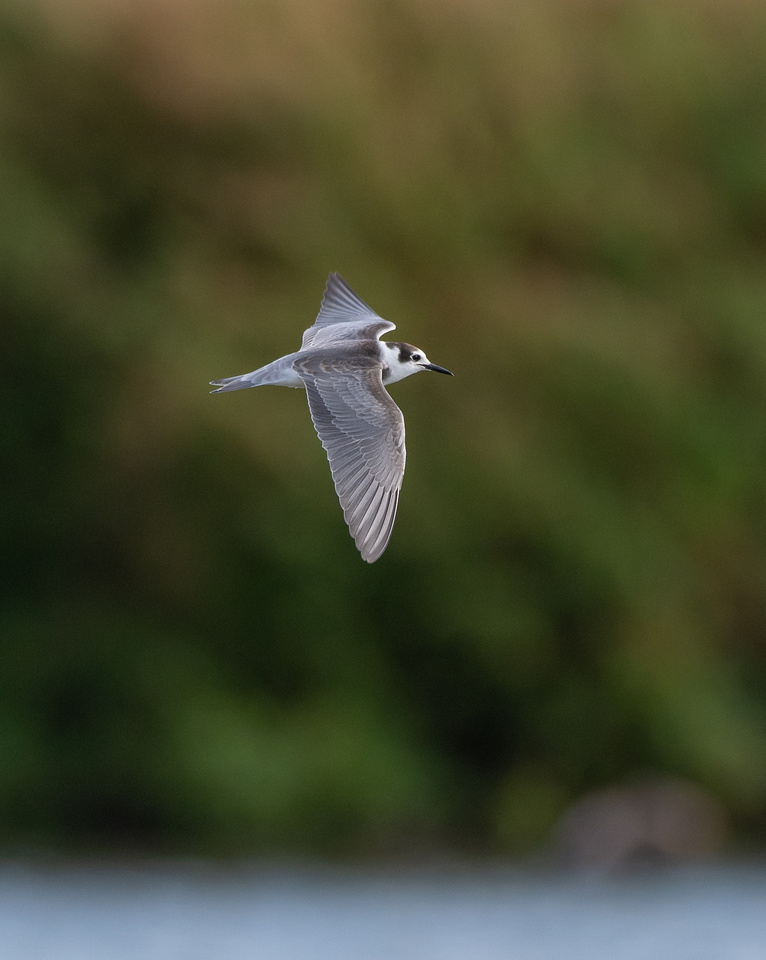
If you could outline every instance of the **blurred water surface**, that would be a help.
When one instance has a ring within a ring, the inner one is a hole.
[[[216,868],[206,865],[100,866],[41,868],[25,864],[7,864],[0,869],[0,956],[17,960],[78,960],[92,957],[101,960],[181,960],[272,960],[389,960],[464,960],[590,958],[619,960],[762,960],[766,941],[766,868],[726,867],[664,871],[615,878],[489,870],[440,873],[366,872],[334,869]]]

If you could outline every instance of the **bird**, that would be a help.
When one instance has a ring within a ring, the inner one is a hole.
[[[352,289],[337,272],[331,272],[327,282],[316,321],[303,332],[301,348],[247,374],[211,381],[214,394],[266,385],[276,385],[305,389],[312,421],[327,456],[336,491],[348,529],[364,561],[374,563],[387,548],[395,520],[405,467],[405,425],[402,413],[385,387],[424,370],[453,376],[452,372],[429,361],[424,351],[408,343],[383,341],[380,336],[395,329],[395,324],[379,316]]]

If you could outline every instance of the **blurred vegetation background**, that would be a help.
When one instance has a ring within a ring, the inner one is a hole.
[[[2,456],[0,626],[0,842],[3,846],[390,855],[445,849],[513,854],[536,848],[577,798],[644,772],[684,778],[721,804],[741,841],[761,843],[766,833],[766,10],[761,3],[431,0],[26,0],[0,11],[0,271]],[[294,348],[316,314],[328,271],[338,269],[361,296],[456,378],[417,378],[391,390],[407,417],[409,461],[397,525],[387,554],[372,568],[360,561],[344,523],[302,395],[278,389],[209,397],[208,380],[248,371]]]

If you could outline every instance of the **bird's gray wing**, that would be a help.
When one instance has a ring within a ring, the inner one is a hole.
[[[371,358],[343,358],[313,357],[296,361],[295,369],[305,384],[311,416],[320,440],[327,453],[335,486],[349,530],[364,560],[372,564],[383,553],[391,536],[405,467],[404,419],[401,412],[383,386],[381,364]]]
[[[378,339],[383,333],[395,329],[395,324],[380,317],[357,295],[338,273],[330,273],[324,293],[320,310],[315,323],[303,333],[302,349],[312,346],[319,346],[331,341],[342,340]]]

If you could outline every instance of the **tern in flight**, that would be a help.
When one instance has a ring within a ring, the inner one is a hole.
[[[304,332],[300,349],[247,374],[210,382],[219,393],[264,385],[279,385],[305,389],[314,426],[328,457],[329,464],[346,523],[363,559],[371,564],[381,556],[388,544],[394,523],[405,467],[405,427],[402,413],[387,392],[386,386],[423,370],[452,375],[449,371],[430,362],[422,350],[408,343],[380,341],[381,335],[395,329],[395,324],[379,316],[359,298],[338,273],[330,273],[316,322]]]

